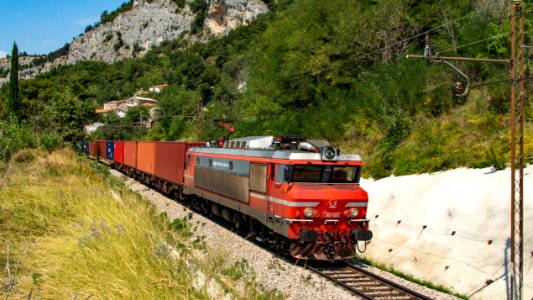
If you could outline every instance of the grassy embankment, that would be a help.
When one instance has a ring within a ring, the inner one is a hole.
[[[429,173],[464,167],[471,168],[481,168],[493,166],[497,169],[503,169],[509,166],[510,158],[510,118],[509,113],[499,114],[492,112],[488,100],[489,96],[483,92],[473,91],[465,104],[435,118],[427,118],[421,115],[413,117],[410,121],[411,130],[403,142],[391,149],[388,155],[383,154],[379,140],[383,138],[383,133],[373,126],[358,126],[365,135],[361,136],[349,131],[340,147],[349,152],[359,153],[367,165],[364,176],[378,178],[389,176],[388,172],[381,170],[388,167],[395,176],[424,173]],[[526,111],[526,122],[524,128],[524,152],[526,163],[533,164],[533,140],[527,137],[533,136],[533,111]]]
[[[152,205],[124,187],[121,182],[109,176],[105,168],[95,171],[69,150],[61,150],[48,155],[36,150],[24,150],[13,157],[9,174],[0,181],[0,263],[0,298],[90,299],[206,299],[230,294],[237,298],[280,298],[275,292],[262,292],[262,288],[251,280],[247,280],[247,270],[234,271],[235,267],[225,260],[224,253],[211,251],[199,240],[192,235],[193,226],[185,219],[169,224],[166,216],[157,214]],[[202,251],[203,255],[194,255],[195,249]],[[200,275],[203,279],[203,284],[195,279]],[[213,292],[213,286],[220,287]]]

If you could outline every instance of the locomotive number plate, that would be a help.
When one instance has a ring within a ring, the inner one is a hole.
[[[323,218],[339,218],[340,216],[340,212],[323,212],[322,215]]]

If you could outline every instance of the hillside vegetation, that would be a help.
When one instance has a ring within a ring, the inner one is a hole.
[[[340,146],[344,152],[359,152],[367,163],[367,175],[375,177],[434,171],[463,166],[472,167],[495,166],[502,169],[509,158],[509,118],[510,87],[508,66],[478,63],[455,63],[472,81],[471,92],[465,97],[457,97],[453,88],[456,82],[465,82],[461,76],[444,64],[429,64],[424,61],[405,59],[406,54],[422,54],[427,34],[433,52],[449,56],[510,58],[510,3],[506,1],[414,1],[370,0],[360,1],[278,0],[268,2],[270,12],[249,25],[236,30],[225,37],[202,44],[181,40],[166,43],[150,51],[143,57],[109,65],[99,62],[85,62],[58,68],[35,79],[22,82],[20,94],[24,97],[24,118],[37,131],[60,131],[67,141],[79,136],[80,125],[97,119],[90,111],[104,102],[132,96],[137,89],[168,82],[169,87],[156,97],[160,102],[159,116],[153,128],[143,133],[138,128],[139,112],[135,111],[123,119],[109,116],[103,119],[108,125],[95,137],[164,140],[187,139],[211,140],[224,134],[214,126],[213,118],[235,119],[236,136],[275,134],[301,134],[309,137],[326,139]],[[60,109],[64,99],[88,108],[78,123],[64,122],[65,118],[51,119],[54,114],[43,113],[54,103]],[[532,130],[531,81],[528,77],[526,81],[526,153],[533,154]],[[531,4],[525,2],[526,24],[526,41],[531,41]],[[199,100],[205,109],[198,113]]]
[[[122,182],[114,178],[100,165],[93,163],[98,172],[88,167],[88,162],[76,156],[72,150],[64,149],[49,154],[33,150],[20,151],[13,158],[13,165],[9,174],[0,178],[0,266],[0,298],[6,299],[211,299],[207,285],[217,284],[227,288],[218,292],[219,297],[226,295],[235,299],[254,297],[258,299],[277,299],[283,297],[272,291],[265,292],[250,278],[244,280],[235,274],[235,266],[228,263],[222,253],[207,249],[201,238],[193,237],[194,225],[186,219],[176,219],[169,225],[166,215],[157,214],[153,205],[125,188]],[[208,279],[203,283],[196,282],[200,274]],[[244,289],[236,289],[237,281],[244,282]],[[195,249],[204,254],[195,256]]]

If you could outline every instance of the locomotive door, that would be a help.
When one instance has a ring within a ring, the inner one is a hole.
[[[272,222],[273,224],[274,218],[274,203],[273,198],[274,200],[273,194],[274,196],[275,182],[275,165],[271,164],[269,169],[268,184],[268,190],[266,200],[266,202],[267,222]]]
[[[268,221],[274,222],[276,216],[281,217],[285,214],[278,207],[277,211],[275,205],[275,200],[282,201],[285,199],[285,189],[287,181],[285,178],[285,174],[288,169],[287,165],[280,164],[276,164],[272,171],[276,171],[271,173],[271,178],[270,185],[269,196],[267,200],[267,208],[271,208],[268,212]]]
[[[268,173],[267,164],[255,163],[250,163],[250,178],[249,187],[250,191],[261,195],[260,197],[264,199],[268,202],[269,197],[268,196],[268,190],[269,186],[268,181]]]

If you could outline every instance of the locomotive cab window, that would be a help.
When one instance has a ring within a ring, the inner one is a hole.
[[[296,165],[292,166],[292,170],[290,178],[290,182],[321,183],[359,183],[361,173],[361,169],[359,166],[337,165],[333,166],[329,165],[319,165],[303,164],[301,165]],[[276,174],[276,178],[278,178],[278,174]]]
[[[328,181],[328,182],[335,183],[358,183],[360,174],[357,174],[361,171],[359,167],[351,166],[333,166],[331,169],[330,177]]]
[[[304,165],[293,165],[292,180],[290,181],[297,182],[322,182],[322,173],[325,166],[317,165],[306,164]]]

